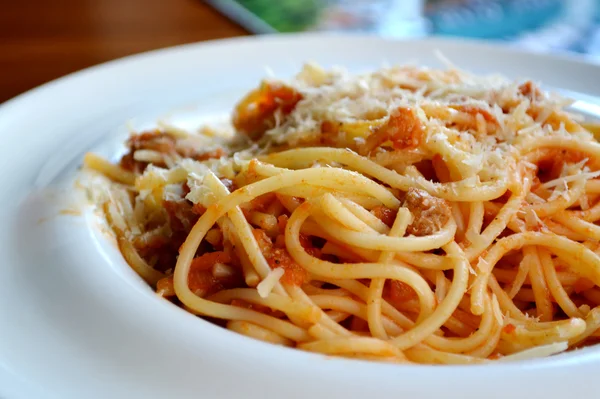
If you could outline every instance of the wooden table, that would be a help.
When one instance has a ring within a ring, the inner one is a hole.
[[[184,43],[243,35],[248,34],[245,30],[223,16],[200,0],[41,0],[13,1],[1,1],[0,21],[0,103],[36,86],[61,76],[92,65],[131,54]]]

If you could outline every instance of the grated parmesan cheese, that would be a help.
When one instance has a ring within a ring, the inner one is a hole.
[[[542,183],[542,187],[547,188],[559,187],[560,186],[567,188],[566,185],[568,183],[580,180],[580,179],[589,180],[593,179],[600,176],[600,171],[595,172],[583,172],[573,175],[560,177],[549,181],[543,184]]]
[[[285,272],[283,268],[279,267],[271,270],[268,274],[257,286],[257,290],[260,297],[264,298],[268,297],[271,292],[275,286],[279,281]]]

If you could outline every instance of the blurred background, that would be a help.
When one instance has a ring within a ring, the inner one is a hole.
[[[390,37],[419,37],[430,35],[465,37],[504,42],[516,46],[542,52],[575,52],[600,63],[600,0],[206,0],[0,0],[0,102],[57,77],[102,62],[139,52],[186,43],[251,34],[310,31],[340,31],[363,32]]]

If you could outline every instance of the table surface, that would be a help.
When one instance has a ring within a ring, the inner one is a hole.
[[[56,78],[92,65],[136,53],[180,44],[249,34],[245,30],[220,14],[201,0],[40,0],[15,1],[5,0],[0,2],[2,9],[0,15],[0,103],[25,91]]]

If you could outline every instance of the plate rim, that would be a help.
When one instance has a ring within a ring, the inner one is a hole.
[[[19,95],[0,105],[0,118],[25,104],[32,99],[44,92],[51,91],[56,87],[76,79],[83,79],[98,72],[129,63],[144,62],[145,58],[162,57],[167,57],[175,53],[192,51],[215,46],[237,46],[243,43],[257,44],[256,42],[292,41],[328,37],[339,39],[356,38],[389,42],[417,42],[438,43],[442,46],[450,43],[470,46],[491,48],[515,55],[535,56],[536,58],[557,59],[593,67],[600,73],[600,66],[579,56],[567,55],[554,55],[533,53],[529,51],[515,48],[501,44],[491,44],[475,40],[436,38],[427,38],[400,40],[384,38],[373,35],[360,35],[312,33],[310,34],[299,34],[252,36],[222,39],[211,41],[185,44],[136,54],[120,58],[86,68],[51,81]],[[533,362],[521,362],[517,364],[494,364],[482,366],[471,366],[470,369],[497,371],[516,368],[523,370],[544,368],[562,365],[564,359],[543,359]],[[428,370],[434,374],[443,373],[439,370],[455,370],[456,366],[439,367],[433,366],[418,366],[423,370]],[[373,368],[380,367],[386,367],[390,365],[370,364]],[[366,362],[359,362],[364,364],[358,368],[366,367]],[[472,374],[478,374],[484,371],[477,371]],[[336,359],[333,364],[343,360]],[[400,366],[402,371],[407,369]],[[313,362],[317,357],[312,357]],[[276,353],[274,350],[269,353]],[[343,361],[346,365],[348,361]]]
[[[263,34],[229,37],[186,43],[139,52],[112,59],[77,70],[58,77],[20,93],[0,104],[0,114],[7,108],[13,107],[25,99],[38,93],[49,89],[64,82],[126,63],[143,61],[144,58],[169,56],[174,53],[205,49],[212,47],[229,46],[237,46],[259,42],[298,41],[319,38],[327,40],[336,39],[347,39],[370,40],[388,42],[409,42],[440,43],[440,45],[463,45],[475,48],[487,48],[502,52],[542,59],[563,61],[576,64],[595,67],[600,71],[600,63],[587,58],[583,54],[566,52],[556,53],[537,52],[515,46],[505,42],[487,41],[480,39],[457,37],[437,36],[396,38],[379,36],[375,34],[356,32],[300,32],[298,33],[267,33]]]

